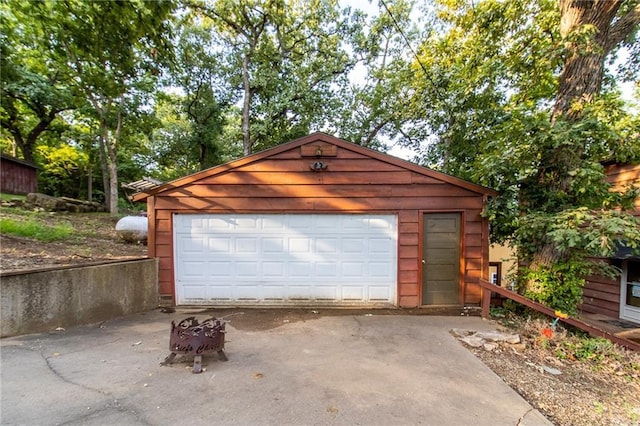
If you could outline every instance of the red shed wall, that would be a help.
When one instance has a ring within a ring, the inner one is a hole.
[[[301,157],[299,147],[223,172],[208,176],[176,188],[163,191],[147,200],[150,219],[149,257],[159,257],[159,290],[163,303],[174,303],[175,290],[173,257],[172,216],[174,212],[189,213],[395,213],[398,217],[398,302],[400,307],[415,307],[421,304],[421,217],[424,212],[458,212],[462,215],[461,258],[461,304],[480,304],[480,290],[477,283],[481,276],[486,278],[488,259],[487,225],[480,215],[484,200],[484,195],[347,149],[339,148],[335,156],[320,159],[329,166],[323,172],[314,172],[309,167],[317,158]]]
[[[606,180],[613,185],[613,189],[618,190],[622,190],[630,185],[640,186],[640,164],[613,164],[605,167]],[[635,216],[640,216],[640,196],[635,201],[635,209],[630,212]]]
[[[0,190],[5,193],[14,194],[25,194],[37,192],[37,170],[34,166],[30,166],[23,163],[12,160],[3,156],[0,162]]]
[[[618,319],[620,310],[620,277],[614,279],[601,276],[591,276],[587,278],[587,282],[584,288],[583,301],[581,307],[581,311],[585,313],[599,314]]]

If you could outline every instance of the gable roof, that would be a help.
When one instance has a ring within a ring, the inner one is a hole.
[[[409,170],[416,173],[429,177],[481,194],[493,196],[498,195],[496,191],[441,172],[426,168],[396,157],[358,145],[325,133],[317,132],[251,155],[180,178],[146,191],[135,194],[131,197],[132,201],[143,201],[150,196],[161,193],[166,190],[173,189],[183,186],[207,177],[212,177],[284,152],[315,142],[322,142],[355,152],[368,157]]]

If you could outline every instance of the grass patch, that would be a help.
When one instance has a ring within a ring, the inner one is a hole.
[[[16,220],[9,218],[0,219],[0,233],[4,234],[30,238],[45,242],[55,241],[65,239],[73,235],[75,229],[68,225],[52,225],[54,226],[45,225],[32,218],[24,221],[20,220]]]
[[[9,201],[14,199],[18,199],[23,201],[26,200],[26,196],[24,195],[9,194],[5,193],[0,193],[0,200],[5,201]]]

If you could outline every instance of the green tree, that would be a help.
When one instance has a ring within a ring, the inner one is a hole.
[[[536,171],[532,179],[525,183],[521,195],[523,203],[531,204],[545,198],[546,211],[552,215],[560,215],[583,205],[589,206],[593,201],[584,197],[584,193],[595,196],[587,188],[599,182],[592,176],[585,176],[584,171],[595,169],[593,150],[602,159],[611,153],[592,146],[597,143],[592,133],[609,141],[603,131],[614,131],[614,128],[601,120],[602,107],[610,108],[605,97],[600,96],[605,72],[605,60],[626,38],[634,38],[640,21],[640,3],[636,0],[625,1],[621,0],[577,1],[561,0],[560,5],[560,34],[563,50],[561,72],[551,114],[551,124],[555,129],[573,132],[559,142],[552,138],[543,151]],[[539,242],[540,246],[530,254],[529,274],[525,281],[527,292],[535,294],[556,283],[554,278],[547,279],[557,263],[575,255],[574,250],[566,250],[548,229],[545,236]],[[630,135],[638,146],[640,137]],[[621,136],[618,132],[612,142],[618,142]],[[624,233],[616,227],[614,235]],[[604,231],[609,228],[603,225],[600,229]],[[602,241],[601,246],[611,245]],[[587,222],[594,223],[595,217]],[[636,130],[640,129],[636,120]],[[603,194],[604,199],[610,198]]]
[[[406,135],[409,130],[404,126],[411,118],[408,102],[411,98],[411,82],[414,71],[411,67],[412,46],[417,45],[419,34],[415,24],[412,20],[413,2],[400,0],[382,4],[376,15],[366,16],[357,13],[353,13],[354,31],[359,36],[354,39],[353,47],[358,79],[342,89],[340,97],[345,103],[341,106],[336,104],[337,115],[330,120],[329,127],[343,138],[370,148],[385,149],[386,141],[395,139],[400,135]]]
[[[153,131],[151,137],[148,141],[149,145],[147,149],[148,154],[148,168],[150,176],[163,181],[169,181],[196,172],[200,169],[198,161],[198,153],[191,144],[193,140],[192,133],[192,124],[182,107],[185,103],[183,95],[161,93],[156,99],[154,113],[159,124]]]
[[[38,186],[42,192],[55,196],[65,196],[75,198],[79,197],[83,190],[84,177],[86,176],[89,165],[89,159],[87,154],[77,147],[63,143],[56,146],[44,145],[40,145],[37,150],[37,154],[42,160],[38,162],[42,165],[38,175]]]
[[[354,63],[344,48],[352,34],[347,15],[339,10],[337,0],[316,0],[304,2],[284,2],[280,0],[244,0],[240,1],[214,0],[205,2],[188,2],[191,9],[208,20],[218,44],[220,61],[225,73],[224,80],[230,83],[241,105],[241,117],[240,121],[243,149],[245,156],[256,149],[262,149],[305,134],[324,125],[325,111],[330,110],[335,100],[333,85],[346,84],[347,73]]]
[[[212,31],[210,22],[193,14],[186,14],[181,21],[179,27],[179,40],[176,47],[176,60],[171,71],[171,82],[185,93],[179,101],[181,108],[190,124],[189,136],[182,141],[192,148],[187,151],[195,155],[200,170],[219,164],[223,161],[224,148],[221,143],[222,134],[233,95],[233,89],[224,79],[225,73],[221,66],[219,47]]]
[[[492,231],[497,240],[509,239],[518,249],[518,257],[530,266],[521,270],[523,290],[528,296],[561,309],[574,310],[580,298],[584,275],[598,268],[588,257],[611,254],[618,240],[635,247],[640,241],[637,219],[613,209],[625,206],[636,193],[619,194],[610,192],[603,175],[602,160],[640,161],[639,121],[637,115],[622,101],[614,78],[605,65],[624,40],[632,44],[640,17],[638,1],[561,1],[539,0],[535,2],[508,2],[485,0],[478,2],[441,1],[438,10],[442,28],[424,42],[419,58],[423,72],[415,74],[415,123],[426,119],[424,138],[436,134],[436,140],[425,154],[425,161],[448,172],[500,190],[501,196],[493,200],[487,213],[492,221]],[[637,79],[637,75],[627,68],[627,76]]]
[[[30,12],[35,20],[42,22],[49,35],[47,39],[49,49],[59,58],[65,58],[64,72],[73,76],[77,88],[84,96],[99,125],[98,139],[104,189],[108,196],[105,201],[111,213],[116,214],[118,206],[118,148],[129,111],[142,107],[154,87],[155,74],[170,51],[165,38],[168,34],[167,20],[173,9],[173,3],[167,1],[145,2],[140,1],[122,2],[86,2],[74,0],[62,2],[47,1],[31,4]]]
[[[61,58],[57,57],[48,49],[47,40],[48,30],[45,24],[37,19],[30,13],[31,5],[27,2],[9,0],[0,3],[0,19],[2,26],[0,33],[0,123],[2,129],[8,133],[12,142],[12,151],[20,150],[21,157],[32,164],[35,160],[34,156],[39,137],[53,126],[60,113],[76,107],[79,102],[70,74],[66,72],[60,62]]]

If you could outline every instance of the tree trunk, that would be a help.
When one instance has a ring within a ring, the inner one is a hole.
[[[93,181],[92,183],[93,177],[91,163],[92,165],[91,161],[89,164],[89,168],[87,178],[87,201],[93,201]]]
[[[110,197],[108,196],[109,192],[110,184],[108,162],[107,146],[109,138],[109,132],[108,125],[106,122],[106,117],[100,117],[100,131],[98,151],[99,151],[101,172],[102,176],[103,188],[106,209],[110,211]]]
[[[121,96],[118,107],[116,128],[113,136],[107,145],[108,150],[109,182],[109,211],[112,216],[118,215],[118,198],[119,193],[118,184],[117,161],[117,151],[122,129],[122,111],[124,100]]]
[[[566,54],[559,83],[559,89],[556,98],[552,115],[552,122],[561,116],[573,120],[581,119],[581,108],[575,108],[575,103],[591,103],[600,90],[603,75],[605,58],[608,53],[608,41],[611,24],[621,4],[621,0],[560,0],[561,19],[560,28],[561,35],[565,42]],[[576,32],[585,29],[585,26],[593,26],[595,33],[589,43],[572,40]]]
[[[26,138],[24,137],[22,132],[16,123],[3,121],[3,127],[5,127],[13,137],[13,147],[17,146],[22,154],[24,161],[34,164],[35,163],[34,152],[38,138],[49,126],[56,117],[56,113],[52,112],[45,117],[41,117],[38,123],[26,134]]]
[[[245,156],[250,155],[252,151],[252,147],[250,131],[250,111],[252,92],[250,84],[249,67],[250,58],[246,54],[243,59],[243,67],[242,72],[244,96],[241,123],[243,139],[243,152]]]
[[[616,45],[630,34],[640,20],[640,5],[636,5],[627,15],[616,20],[616,15],[623,0],[560,0],[560,10],[561,14],[560,31],[565,43],[566,52],[558,90],[551,116],[551,122],[555,123],[561,119],[573,122],[581,119],[584,106],[594,101],[600,90],[603,76],[606,56]],[[573,179],[571,172],[575,171],[584,152],[582,144],[562,144],[556,148],[547,150],[543,155],[537,175],[537,185],[544,187],[548,192],[567,193],[570,189]],[[535,270],[548,269],[554,264],[562,260],[559,252],[551,241],[541,241],[539,248],[530,259],[530,269]],[[576,33],[592,27],[594,31],[588,42],[577,40]],[[526,290],[535,292],[537,283],[529,281],[525,284]],[[558,204],[551,213],[561,211],[566,207]],[[524,198],[521,202],[526,205],[533,202]]]

